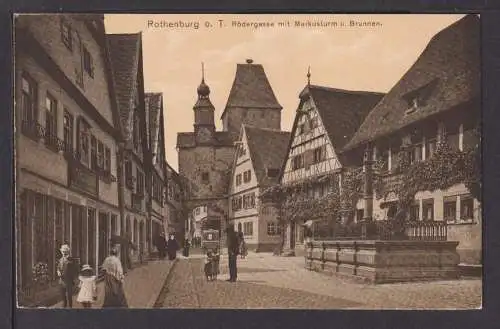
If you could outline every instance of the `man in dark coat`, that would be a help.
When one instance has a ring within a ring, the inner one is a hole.
[[[179,245],[173,234],[171,234],[169,239],[167,243],[167,251],[169,259],[169,260],[173,260],[176,259],[176,255],[178,248],[179,250]]]
[[[229,226],[226,230],[227,236],[228,260],[230,277],[227,281],[231,282],[235,282],[237,279],[237,257],[239,253],[239,240],[236,232],[235,231],[233,226]]]
[[[159,259],[164,259],[166,255],[166,245],[167,243],[165,239],[164,233],[160,233],[162,234],[157,235],[155,239],[155,247],[157,248],[159,255]]]

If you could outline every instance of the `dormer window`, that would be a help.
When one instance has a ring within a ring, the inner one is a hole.
[[[409,102],[409,106],[405,113],[408,114],[410,114],[418,110],[419,106],[419,99],[416,97],[410,100],[412,101]]]
[[[426,105],[427,101],[429,100],[437,85],[439,81],[437,78],[416,89],[412,90],[403,96],[403,99],[407,101],[408,107],[404,114],[410,114],[416,111],[420,108]]]
[[[69,50],[72,50],[72,37],[71,26],[67,20],[63,17],[61,19],[61,37],[62,41]]]

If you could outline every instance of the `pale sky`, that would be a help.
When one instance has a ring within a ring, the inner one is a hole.
[[[311,83],[341,89],[387,92],[401,77],[421,53],[432,36],[464,15],[236,15],[165,15],[114,14],[105,16],[106,33],[134,33],[142,31],[143,39],[144,80],[146,92],[162,92],[164,96],[166,155],[167,160],[174,169],[179,169],[176,147],[176,133],[193,131],[194,114],[192,109],[197,97],[196,90],[201,80],[201,61],[205,67],[205,80],[211,90],[210,98],[216,109],[216,125],[218,130],[222,129],[220,118],[233,82],[237,64],[251,58],[257,64],[262,64],[276,96],[282,107],[282,130],[291,130],[298,102],[298,95],[307,82],[307,67],[311,66]],[[188,27],[148,26],[148,20],[156,23],[169,22],[199,22],[199,28]],[[303,22],[309,21],[336,22],[338,26],[308,27],[294,27],[296,20]],[[232,27],[232,22],[263,22],[274,23],[275,27]],[[379,26],[365,27],[350,27],[350,20],[361,22],[379,22]],[[290,22],[290,27],[279,27],[277,22]],[[212,25],[206,28],[205,23]],[[219,20],[223,20],[221,27]]]

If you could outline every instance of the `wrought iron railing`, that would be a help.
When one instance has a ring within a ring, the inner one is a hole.
[[[63,151],[65,149],[65,145],[64,141],[57,137],[57,135],[51,132],[47,131],[45,131],[45,135],[44,139],[47,146],[49,148],[57,152],[59,151]]]
[[[38,140],[45,136],[45,128],[37,122],[36,121],[28,120],[24,119],[26,120],[22,120],[21,126],[21,130],[23,134],[32,139],[37,140]]]

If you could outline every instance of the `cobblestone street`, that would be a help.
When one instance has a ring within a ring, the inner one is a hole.
[[[312,309],[457,309],[479,308],[481,304],[481,279],[465,279],[454,281],[446,281],[376,285],[362,284],[309,271],[303,268],[304,260],[300,257],[286,258],[273,256],[269,254],[250,254],[246,259],[238,259],[238,282],[232,283],[224,281],[228,278],[227,257],[221,260],[221,274],[216,282],[207,282],[202,271],[203,262],[200,256],[194,255],[189,260],[181,259],[175,267],[171,277],[163,304],[163,308],[289,308]]]

